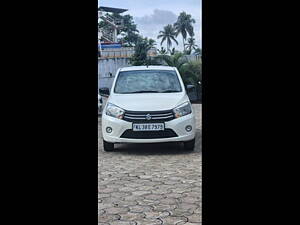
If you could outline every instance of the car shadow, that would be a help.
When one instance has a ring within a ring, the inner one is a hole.
[[[194,151],[188,151],[184,150],[183,143],[164,143],[142,144],[116,144],[113,153],[127,154],[136,155],[169,155],[182,154],[201,153],[202,149],[202,130],[197,128],[196,133],[196,141]]]

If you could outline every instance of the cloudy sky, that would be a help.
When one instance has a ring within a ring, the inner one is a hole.
[[[160,48],[160,40],[157,40],[157,36],[160,30],[168,24],[173,24],[177,20],[177,16],[183,11],[191,15],[196,21],[195,25],[194,23],[195,38],[198,46],[202,47],[202,0],[101,0],[97,2],[101,6],[120,8],[129,9],[123,15],[129,14],[133,16],[134,20],[141,35],[147,37],[152,38],[157,41],[157,47]],[[182,37],[179,35],[177,38],[179,44],[178,46],[174,43],[172,47],[182,50]],[[166,47],[166,43],[162,46]]]

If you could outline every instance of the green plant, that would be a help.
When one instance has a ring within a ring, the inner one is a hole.
[[[167,50],[163,47],[162,46],[160,51],[159,49],[158,52],[160,55],[166,55],[167,54]]]
[[[156,64],[160,63],[160,65],[166,65],[174,67],[176,67],[180,74],[182,78],[185,85],[189,84],[198,85],[202,80],[202,65],[201,61],[189,61],[187,57],[183,53],[179,52],[178,52],[173,55],[169,56],[170,55],[160,55],[155,58],[155,62]]]
[[[180,52],[178,52],[173,55],[160,55],[155,58],[161,62],[161,64],[166,65],[173,67],[175,67],[179,70],[183,64],[188,62],[184,54]]]
[[[135,52],[130,61],[132,65],[136,66],[143,65],[148,65],[154,63],[155,63],[152,59],[147,56],[148,51],[153,47],[155,46],[155,41],[152,39],[145,38],[139,37],[136,43],[134,48]]]
[[[202,81],[202,65],[201,61],[197,61],[197,60],[195,61],[190,61],[183,65],[180,70],[181,75],[183,80],[185,84],[189,84],[198,85],[200,81],[201,83]]]
[[[172,50],[170,52],[171,55],[175,55],[178,51],[174,48],[172,48]]]

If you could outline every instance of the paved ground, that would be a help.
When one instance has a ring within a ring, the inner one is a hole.
[[[201,224],[202,218],[201,187],[202,183],[201,168],[202,161],[201,150],[201,105],[194,105],[194,109],[197,113],[197,123],[196,146],[194,152],[184,152],[181,145],[173,144],[128,145],[116,145],[117,149],[113,152],[104,152],[102,147],[101,124],[101,119],[99,119],[99,139],[98,162],[98,225],[154,225],[158,224],[175,225],[194,225]]]

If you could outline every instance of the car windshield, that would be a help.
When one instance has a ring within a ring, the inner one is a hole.
[[[136,71],[124,71],[119,73],[115,86],[114,92],[119,94],[142,93],[163,93],[180,92],[182,91],[181,86],[179,80],[175,71],[163,70],[140,70]]]

